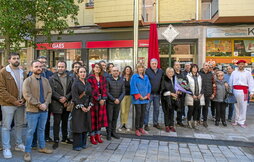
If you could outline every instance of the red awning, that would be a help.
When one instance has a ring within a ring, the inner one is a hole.
[[[36,44],[37,46],[36,50],[45,50],[60,49],[78,49],[82,48],[82,42],[56,42],[52,43],[44,43]]]
[[[122,48],[133,47],[133,40],[115,40],[113,41],[91,41],[86,43],[86,48]],[[147,40],[139,40],[139,47],[148,47],[149,45],[149,41]]]

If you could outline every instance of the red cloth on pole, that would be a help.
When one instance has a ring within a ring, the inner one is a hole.
[[[160,62],[159,53],[158,38],[157,28],[157,24],[150,24],[150,28],[149,41],[148,59],[148,67],[150,67],[150,60],[154,58],[158,60],[158,68],[160,68]]]

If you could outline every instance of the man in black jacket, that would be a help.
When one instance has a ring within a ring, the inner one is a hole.
[[[182,93],[178,95],[179,97],[180,102],[180,106],[178,110],[177,111],[177,125],[182,127],[186,127],[185,126],[182,122],[182,117],[185,116],[185,95],[186,94]],[[174,62],[174,66],[173,66],[175,73],[175,77],[176,75],[177,79],[180,79],[187,80],[186,76],[184,74],[181,70],[180,62]]]
[[[112,76],[110,76],[107,80],[107,96],[108,94],[107,109],[108,122],[107,133],[107,140],[111,140],[111,136],[117,139],[121,138],[116,134],[116,129],[117,121],[120,109],[120,104],[125,95],[125,87],[123,79],[119,76],[119,68],[117,67],[113,67],[112,70]]]
[[[206,61],[203,65],[203,67],[200,71],[200,74],[202,78],[202,84],[204,87],[205,106],[202,107],[203,123],[204,127],[208,127],[207,120],[208,113],[208,109],[211,99],[215,98],[214,97],[213,87],[214,79],[213,75],[211,71],[209,71],[209,65]]]
[[[154,58],[150,60],[150,69],[149,67],[146,71],[146,74],[149,78],[149,80],[151,84],[151,94],[149,102],[149,104],[147,104],[144,121],[145,128],[143,128],[147,131],[149,131],[150,130],[148,126],[149,122],[149,114],[152,101],[153,103],[153,127],[158,128],[156,129],[161,129],[161,128],[158,122],[159,113],[160,101],[161,81],[162,83],[163,70],[159,68],[158,67],[158,60]]]
[[[70,102],[71,98],[72,77],[67,73],[66,68],[66,62],[64,61],[59,61],[57,65],[57,73],[56,73],[51,77],[49,81],[52,89],[52,110],[54,117],[54,123],[53,127],[54,139],[53,149],[56,149],[58,146],[59,140],[59,136],[60,124],[62,120],[62,143],[66,143],[71,144],[72,142],[67,138],[68,132],[67,133],[69,112],[66,110],[68,102]]]

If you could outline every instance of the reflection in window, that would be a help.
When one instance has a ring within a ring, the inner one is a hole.
[[[97,48],[99,49],[89,49],[89,70],[91,67],[91,65],[102,60],[103,60],[107,61],[108,59],[108,49],[101,49]]]
[[[254,40],[234,40],[234,56],[251,56],[251,53],[254,53]]]
[[[109,61],[107,62],[112,63],[120,68],[120,72],[121,71],[123,70],[125,66],[130,65],[128,66],[133,66],[133,49],[131,48],[113,48],[109,49]]]

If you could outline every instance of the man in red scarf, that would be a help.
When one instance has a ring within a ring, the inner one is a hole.
[[[234,97],[235,95],[237,102],[235,105],[235,109],[236,113],[235,118],[235,122],[231,124],[235,126],[239,124],[241,127],[246,128],[247,126],[245,122],[246,120],[247,103],[248,97],[248,92],[250,92],[250,98],[252,98],[254,93],[254,81],[252,76],[250,72],[245,70],[244,68],[246,63],[247,62],[243,60],[239,60],[237,63],[238,67],[238,70],[236,70],[233,72],[232,73],[229,81],[229,85],[233,88]]]

